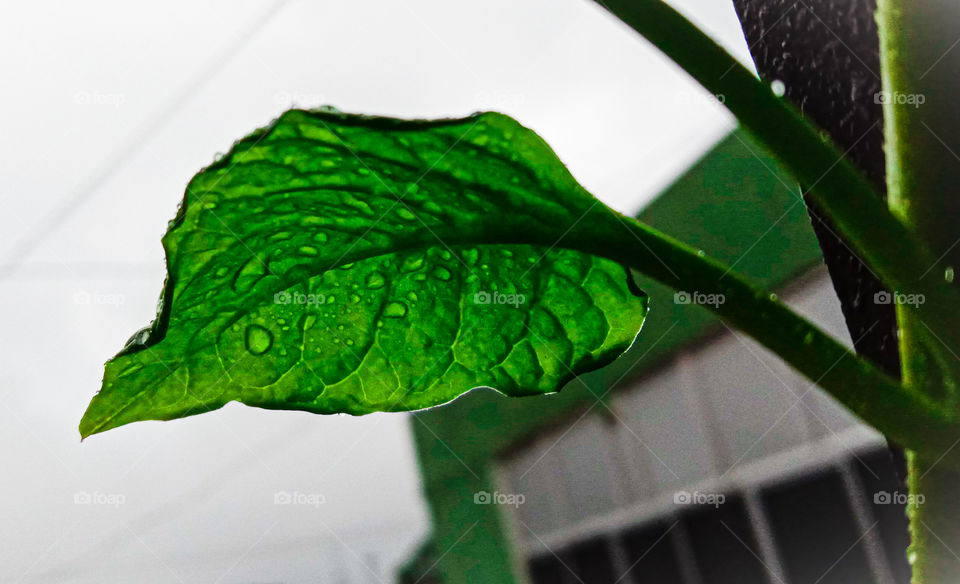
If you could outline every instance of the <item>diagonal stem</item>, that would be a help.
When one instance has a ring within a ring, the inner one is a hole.
[[[824,134],[811,127],[789,103],[781,99],[721,47],[674,9],[660,0],[595,0],[660,49],[709,91],[724,98],[723,102],[749,132],[756,137],[791,170],[798,182],[812,186],[810,196],[834,222],[865,261],[890,288],[905,294],[923,295],[926,302],[910,308],[952,346],[960,346],[960,327],[956,307],[960,305],[960,296],[952,284],[940,278],[921,278],[921,274],[936,263],[936,257],[919,237],[884,206],[868,184]]]
[[[780,357],[803,375],[827,391],[862,419],[893,439],[911,449],[938,454],[951,446],[960,436],[960,429],[955,414],[943,408],[918,391],[900,384],[872,363],[859,357],[836,340],[777,300],[775,295],[757,288],[716,260],[703,256],[694,249],[633,219],[615,215],[605,208],[592,214],[577,231],[578,248],[616,260],[678,291],[717,295],[723,302],[703,306],[749,335]],[[628,226],[629,234],[622,229],[621,222]]]

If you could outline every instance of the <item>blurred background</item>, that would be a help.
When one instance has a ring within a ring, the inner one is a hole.
[[[825,433],[800,402],[763,400],[763,408],[723,396],[729,418],[754,408],[755,427],[737,443],[677,429],[660,440],[602,450],[619,474],[609,480],[636,490],[605,497],[595,468],[570,469],[571,476],[541,477],[531,468],[572,468],[542,463],[561,434],[594,447],[615,434],[618,415],[583,414],[583,388],[550,403],[550,429],[517,422],[514,406],[485,391],[420,416],[397,414],[357,418],[257,410],[233,404],[213,413],[172,422],[131,424],[80,443],[77,425],[89,398],[99,389],[103,363],[153,317],[164,274],[161,238],[190,178],[238,139],[293,106],[333,105],[345,111],[412,117],[452,117],[480,110],[504,111],[541,134],[586,187],[609,205],[699,241],[705,248],[768,283],[788,285],[807,303],[808,312],[845,336],[802,209],[781,170],[742,134],[720,104],[636,35],[588,0],[495,0],[481,4],[417,0],[353,2],[248,0],[141,3],[90,0],[82,2],[4,2],[0,30],[0,125],[5,139],[0,144],[0,314],[4,376],[0,389],[0,519],[0,582],[394,582],[402,569],[407,582],[563,581],[602,582],[604,577],[583,567],[624,564],[629,545],[572,560],[578,545],[654,519],[670,525],[655,502],[707,479],[716,493],[736,487],[760,471],[723,472],[760,454],[802,453],[817,469],[879,449],[881,441],[824,401],[838,428]],[[762,352],[660,290],[662,311],[628,362],[581,384],[671,387],[637,365],[679,359],[678,349],[708,334],[734,340],[729,350]],[[787,581],[793,561],[777,547],[776,528],[747,496],[743,541],[757,581]],[[675,4],[742,60],[749,54],[732,7],[726,0],[684,0]],[[862,546],[865,568],[892,579],[899,556],[887,564],[864,509],[851,494],[853,539],[836,545]],[[750,357],[719,359],[719,372],[773,371],[776,378],[732,382],[737,387],[777,386],[790,372]],[[443,423],[510,437],[482,451],[455,445]],[[755,447],[783,417],[807,429],[768,447]],[[630,466],[637,450],[661,458],[662,468]],[[496,494],[524,495],[525,506],[501,509]],[[703,197],[712,193],[742,193],[732,208]],[[686,569],[687,582],[716,582],[705,569]],[[533,479],[570,486],[564,495],[527,483]],[[608,438],[565,431],[582,420]],[[843,480],[851,493],[864,486],[848,467]],[[597,453],[570,448],[574,461],[597,461]],[[793,465],[789,456],[769,469],[768,478]],[[689,416],[664,404],[657,417]],[[701,460],[693,453],[710,440],[712,455]],[[542,505],[550,498],[563,502],[565,512]],[[671,543],[689,560],[692,547]],[[633,420],[621,426],[641,439]],[[683,171],[711,152],[690,175]]]

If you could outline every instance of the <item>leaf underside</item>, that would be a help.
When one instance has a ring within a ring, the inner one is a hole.
[[[633,285],[628,270],[613,261],[578,251],[566,233],[589,212],[604,208],[574,180],[538,135],[503,115],[488,112],[457,120],[409,121],[344,114],[326,110],[290,110],[269,126],[238,142],[227,155],[192,178],[177,216],[163,239],[168,271],[157,319],[106,365],[102,389],[93,399],[80,424],[82,437],[138,420],[171,419],[213,410],[233,401],[264,408],[358,414],[419,409],[447,402],[473,387],[487,386],[513,396],[556,392],[575,375],[605,365],[629,347],[645,317],[648,298]]]

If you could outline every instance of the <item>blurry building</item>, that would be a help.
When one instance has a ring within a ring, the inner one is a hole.
[[[433,537],[403,573],[406,582],[576,584],[810,584],[909,583],[904,499],[882,437],[749,338],[725,326],[691,299],[641,277],[640,282],[651,297],[651,313],[637,342],[619,362],[570,384],[559,395],[511,400],[489,391],[474,391],[451,404],[418,414],[412,422],[433,523]],[[734,266],[736,270],[773,289],[793,307],[850,346],[850,340],[801,200],[784,171],[743,133],[730,135],[640,214],[643,221]]]

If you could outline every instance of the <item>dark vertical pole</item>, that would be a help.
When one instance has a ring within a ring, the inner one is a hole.
[[[885,165],[878,30],[875,18],[876,0],[734,0],[734,4],[759,75],[767,82],[781,81],[787,97],[815,124],[830,134],[832,138],[882,195],[886,197]],[[901,378],[894,305],[877,303],[873,297],[885,289],[877,278],[842,239],[835,228],[805,194],[807,209],[857,353],[871,360],[893,377]],[[890,451],[901,482],[902,492],[906,492],[906,463],[902,448],[890,442]]]

